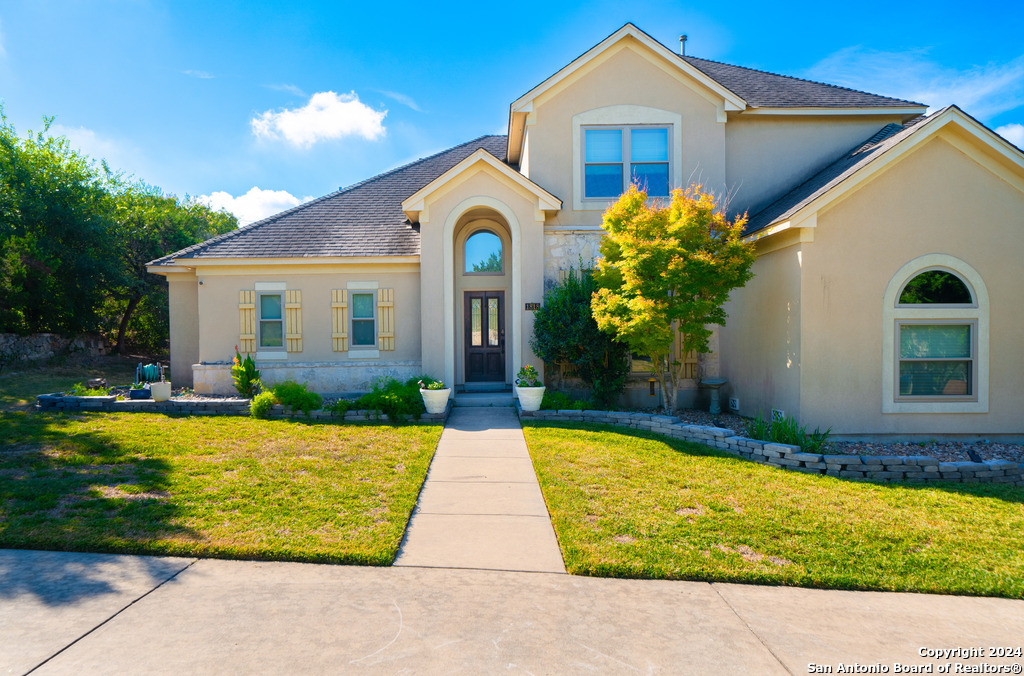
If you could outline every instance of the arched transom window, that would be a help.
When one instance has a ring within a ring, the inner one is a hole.
[[[503,251],[501,239],[495,233],[485,230],[481,230],[474,233],[466,240],[464,256],[464,273],[473,274],[500,274],[504,272],[503,261]]]
[[[987,411],[988,355],[988,300],[981,277],[963,261],[944,254],[931,254],[907,263],[891,280],[885,298],[883,337],[883,412],[943,413]]]

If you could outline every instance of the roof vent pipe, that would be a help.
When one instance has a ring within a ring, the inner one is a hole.
[[[685,44],[688,38],[686,34],[679,35],[680,49],[680,55],[685,57]]]

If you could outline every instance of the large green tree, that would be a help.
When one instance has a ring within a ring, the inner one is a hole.
[[[649,202],[646,193],[632,185],[604,214],[601,253],[594,275],[599,288],[592,299],[593,316],[601,330],[608,331],[635,352],[649,357],[669,410],[675,410],[677,390],[682,376],[683,362],[672,353],[676,332],[682,333],[680,354],[709,351],[710,324],[725,325],[726,315],[723,306],[732,290],[742,286],[753,276],[750,270],[755,257],[752,243],[742,240],[743,217],[731,222],[717,209],[714,197],[696,185],[684,191],[674,190],[668,206]]]
[[[95,330],[98,320],[98,297],[116,275],[115,252],[118,244],[111,235],[114,200],[109,188],[115,177],[103,166],[98,167],[85,156],[69,147],[68,139],[46,135],[51,121],[45,120],[43,131],[20,138],[0,110],[0,330],[26,333],[46,331],[68,333]]]
[[[43,130],[20,137],[0,109],[0,332],[73,334],[99,331],[115,339],[118,351],[125,351],[129,337],[138,348],[161,349],[168,335],[166,282],[146,271],[145,262],[235,228],[237,219],[225,212],[215,212],[191,199],[179,200],[141,182],[132,182],[71,148],[67,139],[49,133],[51,119],[44,120]]]

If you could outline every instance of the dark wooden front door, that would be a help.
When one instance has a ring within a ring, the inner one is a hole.
[[[504,324],[504,291],[466,291],[464,298],[465,338],[465,381],[470,382],[505,382]]]

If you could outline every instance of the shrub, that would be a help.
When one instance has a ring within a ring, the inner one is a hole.
[[[541,410],[583,410],[592,408],[592,403],[588,400],[575,400],[563,393],[547,390],[544,394],[541,405]]]
[[[811,453],[819,453],[827,444],[831,428],[822,431],[816,427],[813,433],[808,434],[805,426],[800,426],[794,417],[789,416],[769,422],[760,416],[746,423],[746,435],[751,439],[798,446],[802,452]]]
[[[324,408],[327,410],[337,415],[343,416],[350,410],[354,409],[357,402],[355,400],[347,399],[338,399],[330,405]]]
[[[419,388],[434,391],[438,391],[446,389],[446,387],[443,381],[433,379],[427,376],[424,376],[418,380]]]
[[[108,390],[101,388],[88,388],[82,383],[76,383],[71,386],[67,392],[68,395],[75,396],[104,396],[108,395]]]
[[[306,385],[291,380],[287,380],[272,387],[271,391],[275,402],[290,407],[293,411],[300,410],[308,416],[311,411],[320,409],[323,404],[323,399],[319,394],[309,391]]]
[[[419,384],[420,378],[412,378],[403,383],[392,378],[386,377],[374,383],[373,391],[363,396],[354,403],[352,407],[374,411],[377,416],[384,414],[392,421],[400,421],[408,415],[418,420],[425,410],[419,390]]]
[[[260,381],[261,373],[255,366],[255,363],[250,354],[243,360],[238,352],[236,346],[236,352],[231,369],[232,378],[236,389],[243,398],[252,398],[263,389]]]
[[[623,389],[629,372],[628,349],[625,344],[616,342],[611,334],[600,331],[592,315],[591,297],[598,288],[589,270],[570,270],[566,279],[554,285],[545,295],[543,305],[534,315],[534,333],[530,344],[536,354],[548,364],[569,364],[588,387],[592,388],[594,405],[599,408],[610,408]]]
[[[254,396],[250,405],[250,415],[255,418],[259,418],[263,419],[267,418],[272,407],[275,402],[274,393],[267,391]]]

